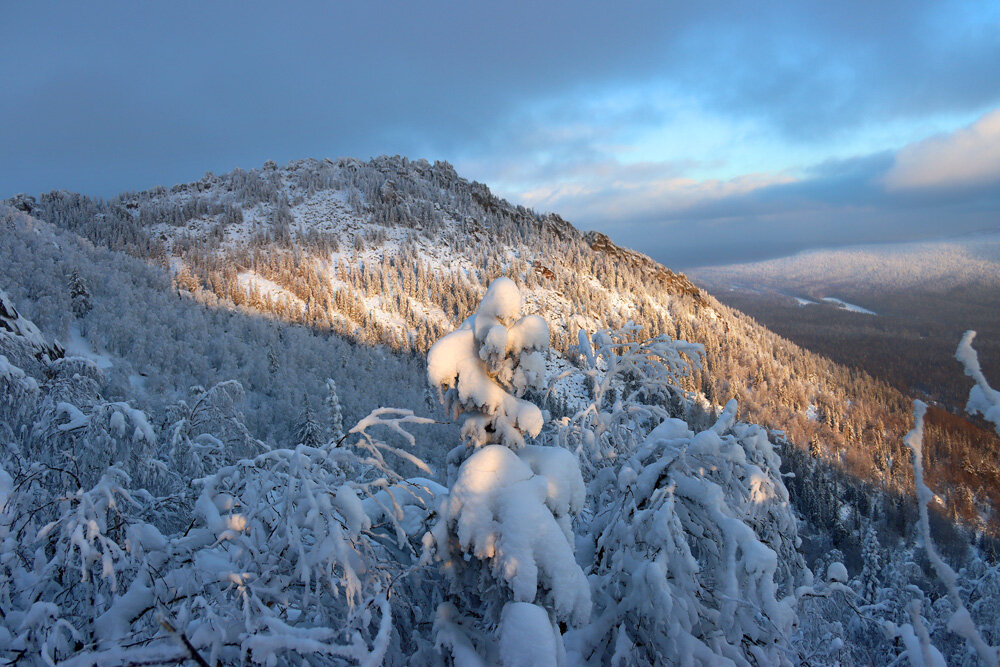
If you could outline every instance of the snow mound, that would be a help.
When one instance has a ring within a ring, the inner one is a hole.
[[[502,664],[511,667],[547,666],[558,664],[558,657],[556,637],[546,611],[537,605],[520,602],[506,604],[502,616],[500,632],[501,636],[500,647]]]
[[[836,582],[846,584],[848,580],[848,574],[845,566],[839,562],[831,562],[827,569],[827,580],[831,582]]]

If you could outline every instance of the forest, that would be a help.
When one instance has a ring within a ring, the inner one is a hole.
[[[440,163],[383,158],[272,165],[103,201],[63,192],[12,199],[0,214],[2,411],[0,606],[5,657],[64,664],[154,664],[178,661],[337,664],[524,664],[526,649],[542,664],[644,664],[692,658],[695,664],[782,664],[995,662],[997,641],[996,468],[977,433],[954,438],[951,417],[916,407],[891,385],[799,348],[648,259],[551,216],[512,206]],[[980,372],[969,407],[992,419],[993,391]],[[966,340],[961,364],[973,372],[979,363]]]

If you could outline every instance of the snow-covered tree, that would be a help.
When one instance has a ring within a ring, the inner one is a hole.
[[[308,401],[308,396],[303,396],[303,407],[298,420],[295,437],[297,443],[306,445],[310,447],[317,447],[323,442],[322,429]]]
[[[731,400],[713,427],[695,434],[684,421],[667,417],[631,451],[623,454],[621,464],[604,468],[590,484],[594,516],[588,537],[594,560],[592,579],[596,619],[574,637],[576,651],[594,664],[690,663],[700,665],[773,665],[789,663],[789,638],[796,622],[795,587],[807,577],[799,554],[796,520],[778,471],[780,462],[763,428],[736,422],[736,402]]]
[[[463,415],[462,433],[466,444],[450,458],[457,466],[451,476],[449,494],[442,502],[439,519],[427,537],[428,554],[441,561],[451,582],[449,598],[438,607],[435,628],[438,642],[456,663],[471,664],[470,660],[516,665],[547,665],[563,663],[564,650],[560,624],[579,626],[590,616],[590,588],[573,555],[572,518],[583,508],[584,483],[573,455],[561,448],[525,445],[525,436],[537,436],[542,426],[542,414],[538,407],[518,397],[530,388],[542,388],[545,379],[542,353],[549,343],[547,323],[535,315],[521,316],[521,296],[514,282],[504,277],[492,282],[475,314],[433,346],[428,355],[428,381],[443,390],[444,403],[455,416]]]
[[[338,394],[336,382],[331,378],[326,381],[327,394],[325,399],[325,403],[328,414],[330,435],[330,439],[335,442],[339,442],[344,435],[343,430],[343,420],[342,411]]]
[[[92,308],[90,292],[85,282],[77,269],[74,269],[70,275],[69,284],[70,296],[73,313],[79,318],[87,314]]]
[[[581,330],[578,335],[578,344],[571,349],[580,368],[562,373],[554,382],[572,375],[582,376],[592,398],[556,431],[559,445],[576,452],[589,477],[602,467],[614,464],[634,449],[652,428],[667,418],[691,408],[691,402],[680,388],[681,379],[699,366],[704,350],[703,346],[682,341],[674,341],[664,334],[647,340],[642,338],[641,327],[631,324],[617,330],[601,330],[591,336]]]
[[[865,526],[862,549],[862,557],[863,563],[861,575],[861,595],[867,602],[874,602],[878,599],[880,577],[882,566],[882,556],[875,522],[869,521]]]
[[[808,577],[799,554],[796,520],[779,473],[780,461],[763,428],[736,422],[736,401],[731,401],[712,424],[694,396],[680,389],[682,378],[700,363],[702,347],[663,336],[644,341],[638,328],[630,325],[621,330],[579,335],[576,349],[580,368],[562,375],[583,377],[593,399],[557,426],[555,441],[578,452],[589,478],[582,560],[589,562],[594,611],[592,622],[567,636],[567,648],[584,664],[783,664],[789,661],[788,639],[797,619],[794,589]]]
[[[468,446],[476,447],[495,442],[517,450],[524,445],[524,435],[537,436],[543,425],[542,411],[535,405],[521,398],[528,389],[543,389],[545,385],[543,352],[549,345],[549,332],[546,322],[537,315],[520,316],[521,296],[515,284],[509,278],[498,278],[489,287],[476,313],[464,321],[460,327],[437,342],[428,353],[428,376],[432,385],[439,388],[445,408],[456,418],[462,417],[462,437]]]
[[[246,397],[242,385],[234,380],[216,384],[205,391],[202,387],[193,387],[194,399],[179,401],[168,409],[170,424],[165,458],[170,461],[173,471],[185,479],[200,478],[224,466],[243,458],[253,457],[267,450],[267,445],[253,437],[246,426],[241,406]]]

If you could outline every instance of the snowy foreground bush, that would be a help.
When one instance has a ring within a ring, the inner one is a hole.
[[[855,625],[882,644],[879,660],[935,665],[959,656],[958,664],[996,664],[995,635],[977,628],[976,618],[998,618],[988,599],[971,601],[964,582],[938,555],[930,538],[926,509],[930,496],[920,469],[920,418],[907,443],[914,449],[924,546],[945,593],[939,615],[968,648],[936,649],[925,598],[886,599],[876,582],[853,588],[845,566],[833,561],[816,582],[800,556],[799,528],[766,430],[740,421],[735,400],[719,411],[679,388],[680,378],[701,361],[701,347],[663,337],[643,341],[636,327],[580,335],[570,370],[556,374],[548,389],[566,380],[583,389],[562,419],[552,420],[528,398],[546,389],[549,334],[545,320],[522,312],[521,295],[512,280],[493,281],[475,314],[429,350],[427,377],[461,428],[463,444],[447,454],[446,487],[412,451],[417,443],[409,428],[431,422],[406,410],[381,407],[343,434],[335,386],[331,384],[329,441],[312,425],[301,428],[297,444],[275,448],[254,439],[244,425],[239,383],[225,383],[194,393],[154,419],[126,403],[101,398],[102,369],[46,341],[0,291],[0,658],[10,663],[80,665],[200,664],[717,665],[837,664],[847,654],[844,639]],[[977,381],[969,406],[991,417],[998,400],[979,371],[969,336],[958,354]],[[984,586],[1000,582],[996,568],[979,573]],[[846,609],[857,619],[854,626],[841,620]]]
[[[11,662],[77,665],[171,664],[193,659],[200,664],[295,663],[304,655],[320,663],[379,664],[402,639],[392,623],[391,585],[407,566],[397,553],[410,549],[407,529],[417,530],[439,485],[426,480],[405,480],[386,463],[386,454],[430,474],[425,464],[374,435],[380,427],[413,442],[404,426],[431,421],[400,410],[378,409],[351,430],[351,447],[338,447],[335,442],[273,449],[249,437],[238,408],[239,385],[219,385],[170,410],[168,423],[157,430],[141,412],[124,403],[106,403],[96,391],[101,370],[87,360],[63,358],[61,348],[46,344],[0,292],[0,535],[0,656]],[[9,359],[17,359],[33,373],[14,365]]]

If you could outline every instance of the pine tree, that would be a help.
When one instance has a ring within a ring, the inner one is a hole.
[[[874,521],[868,521],[866,527],[863,542],[862,554],[863,564],[861,575],[862,595],[867,602],[874,603],[877,599],[879,584],[879,577],[882,567],[881,550]]]
[[[91,297],[90,293],[85,282],[77,269],[74,269],[71,274],[69,282],[70,295],[73,313],[79,318],[84,316],[92,309]]]
[[[308,401],[308,396],[304,395],[303,398],[304,408],[299,420],[299,424],[296,430],[296,439],[297,443],[311,447],[317,447],[322,444],[322,430],[316,420]]]
[[[335,381],[331,378],[326,382],[327,390],[326,405],[329,417],[329,425],[332,442],[338,442],[344,437],[342,411]]]

